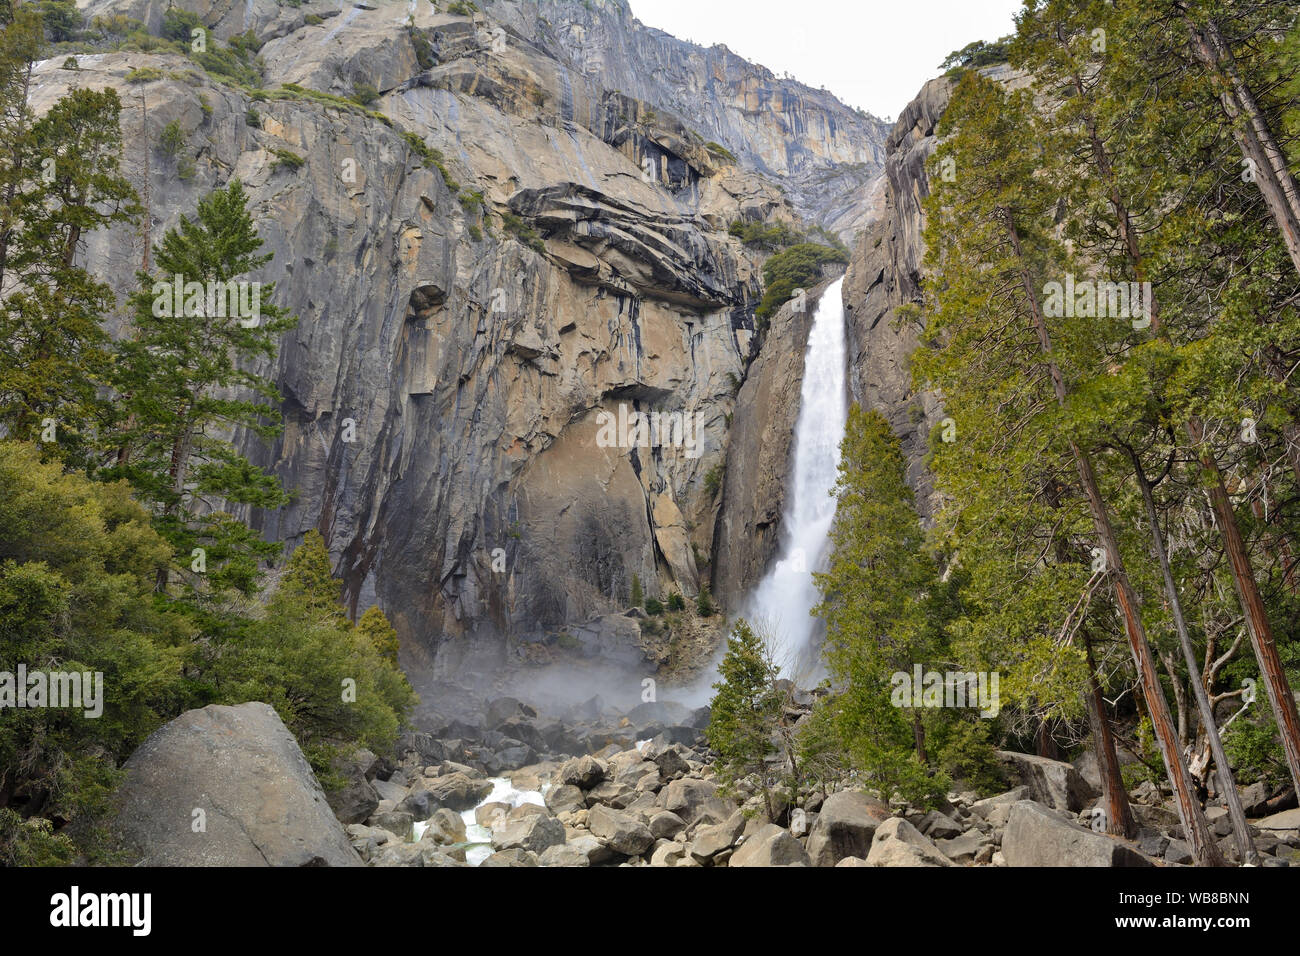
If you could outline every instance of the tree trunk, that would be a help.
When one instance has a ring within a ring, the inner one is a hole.
[[[1089,685],[1088,710],[1106,812],[1106,830],[1110,833],[1131,839],[1137,834],[1137,826],[1124,785],[1113,736],[1106,715],[1104,698],[1097,677],[1097,672],[1091,644],[1086,631],[1081,631],[1088,669]]]
[[[1209,20],[1202,30],[1192,19],[1185,3],[1178,3],[1183,18],[1189,30],[1195,55],[1220,81],[1224,88],[1219,100],[1233,126],[1233,134],[1253,174],[1271,215],[1281,234],[1296,270],[1300,273],[1300,191],[1263,113],[1256,102],[1253,92],[1240,74],[1229,49],[1215,21]]]
[[[1141,618],[1137,595],[1129,580],[1111,521],[1090,458],[1072,438],[1069,445],[1098,535],[1106,555],[1116,597],[1170,783],[1178,802],[1180,817],[1191,844],[1194,857],[1199,865],[1222,866],[1225,861],[1207,826],[1180,751],[1165,697],[1157,675]],[[1067,395],[1062,373],[1051,355],[1051,341],[1032,281],[1027,271],[1021,269],[1020,275],[1042,353],[1046,357],[1058,404],[1065,406]],[[1024,262],[1021,242],[1013,221],[1006,215],[1005,225],[1017,259]]]
[[[1217,467],[1207,451],[1201,450],[1201,458],[1207,476],[1213,479],[1208,489],[1211,506],[1223,539],[1236,593],[1243,610],[1247,631],[1258,662],[1282,743],[1293,785],[1300,795],[1300,716],[1277,649],[1270,623],[1236,519],[1232,504]],[[1203,427],[1189,423],[1189,430],[1198,445],[1203,437]]]
[[[1226,801],[1233,827],[1234,836],[1242,861],[1258,866],[1258,854],[1251,838],[1235,781],[1222,744],[1206,689],[1199,678],[1200,669],[1184,618],[1179,594],[1173,576],[1150,484],[1137,452],[1129,450],[1151,529],[1152,546],[1160,565],[1165,590],[1203,728],[1214,760],[1222,798]]]

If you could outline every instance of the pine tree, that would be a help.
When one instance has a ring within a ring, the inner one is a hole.
[[[771,793],[774,782],[767,759],[778,752],[772,735],[780,716],[781,696],[775,685],[777,670],[763,636],[757,632],[743,619],[738,619],[728,637],[726,650],[719,666],[720,680],[713,685],[716,693],[710,705],[710,722],[706,734],[709,744],[718,754],[717,770],[724,781],[734,781],[751,774],[758,776],[770,819],[774,817],[775,808]]]
[[[0,423],[10,435],[46,442],[46,453],[82,467],[93,435],[105,424],[107,409],[98,396],[108,364],[108,337],[100,322],[117,307],[112,290],[77,263],[77,255],[86,234],[131,219],[138,211],[134,190],[120,174],[120,103],[115,90],[75,89],[56,102],[42,118],[34,118],[27,101],[31,64],[41,50],[40,19],[24,9],[0,36],[0,206]]]
[[[356,626],[358,632],[366,636],[383,658],[395,666],[398,662],[398,655],[400,646],[396,631],[392,626],[383,611],[377,606],[371,606],[361,617]]]
[[[182,218],[179,227],[169,230],[155,249],[156,276],[140,275],[141,288],[133,297],[134,335],[119,342],[115,383],[125,413],[116,436],[113,464],[104,470],[105,477],[126,477],[141,496],[156,508],[158,529],[173,543],[180,565],[187,566],[196,547],[206,551],[207,582],[215,588],[234,587],[246,592],[256,587],[257,561],[278,555],[279,546],[262,540],[228,512],[212,509],[218,504],[274,509],[288,501],[277,479],[261,470],[236,450],[229,436],[240,429],[266,439],[279,432],[278,392],[273,381],[257,371],[257,364],[275,358],[279,336],[297,321],[270,301],[275,285],[245,279],[268,261],[250,215],[244,190],[238,180],[200,200],[196,219]]]
[[[333,577],[329,553],[320,532],[312,529],[305,534],[302,544],[292,553],[280,581],[274,600],[288,602],[311,613],[326,617],[340,626],[348,626],[347,616],[341,603],[341,589],[338,581]]]

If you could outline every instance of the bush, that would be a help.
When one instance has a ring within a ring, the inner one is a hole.
[[[685,603],[684,599],[680,593],[674,592],[669,595],[667,602],[667,607],[669,611],[679,612],[685,609]]]
[[[772,256],[763,266],[765,292],[756,313],[763,327],[780,306],[792,298],[796,289],[809,287],[820,280],[820,269],[823,264],[847,261],[847,255],[843,250],[815,243],[798,243]]]
[[[299,155],[289,150],[281,148],[274,148],[270,151],[277,157],[272,168],[277,169],[281,167],[286,167],[292,171],[296,171],[302,167],[305,163],[305,159]]]
[[[362,82],[354,85],[351,98],[361,106],[368,107],[379,99],[380,95],[378,91],[372,84]]]
[[[159,142],[159,150],[170,160],[177,160],[185,146],[185,135],[178,120],[174,120],[166,125],[160,133]]]
[[[706,582],[701,587],[696,599],[696,605],[697,613],[702,617],[709,617],[716,613],[716,607],[712,600],[709,586]]]
[[[509,211],[502,213],[503,227],[520,241],[535,251],[540,252],[544,251],[545,247],[544,243],[533,227],[520,217]]]
[[[644,607],[647,613],[652,616],[661,616],[664,612],[664,605],[657,599],[652,597],[646,599]]]
[[[186,44],[190,44],[195,29],[207,30],[201,19],[196,13],[176,7],[172,7],[164,11],[162,22],[161,34],[164,38]]]

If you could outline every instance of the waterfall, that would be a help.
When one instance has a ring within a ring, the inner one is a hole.
[[[811,574],[822,569],[829,549],[828,535],[835,515],[835,499],[831,496],[840,459],[840,445],[847,419],[846,352],[841,278],[829,287],[818,302],[806,345],[799,411],[794,432],[792,469],[782,524],[779,556],[747,601],[746,618],[769,632],[776,661],[784,674],[805,686],[823,673],[817,647],[822,624],[809,613],[821,597]]]

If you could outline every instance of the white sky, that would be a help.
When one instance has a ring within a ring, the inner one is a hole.
[[[926,80],[938,74],[938,65],[951,52],[977,39],[994,40],[1013,31],[1012,16],[1023,7],[1020,0],[779,0],[630,0],[632,11],[644,24],[705,46],[723,43],[736,53],[781,75],[787,72],[811,87],[826,87],[848,105],[863,108],[881,117],[896,118]]]

